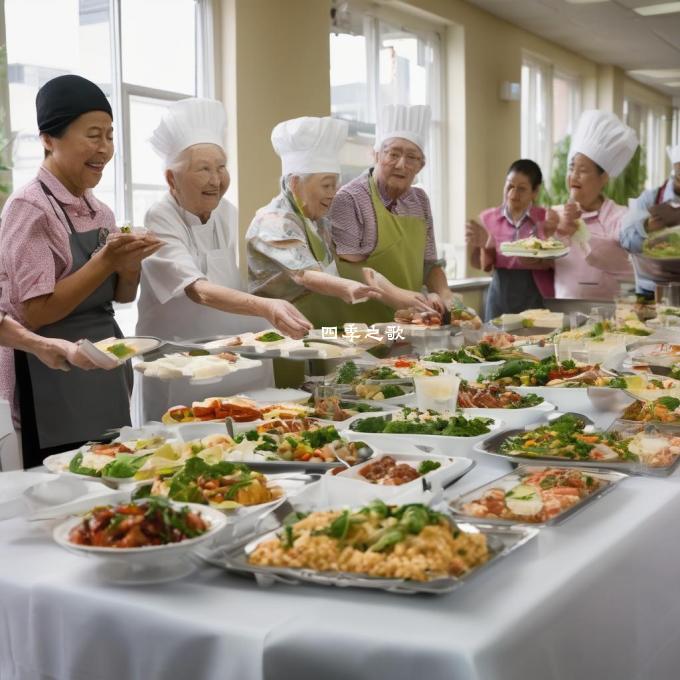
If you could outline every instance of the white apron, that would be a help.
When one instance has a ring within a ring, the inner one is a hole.
[[[234,335],[249,331],[261,331],[271,326],[263,318],[227,313],[193,302],[184,294],[172,298],[161,304],[147,289],[145,298],[143,286],[139,304],[139,319],[137,325],[137,335],[154,335],[166,340],[199,339],[217,335]],[[132,423],[137,426],[160,417],[168,408],[213,396],[226,396],[273,385],[273,372],[270,360],[263,360],[263,367],[239,371],[213,383],[192,386],[186,378],[166,381],[154,378],[146,378],[136,371],[132,402]],[[234,236],[235,223],[227,237],[224,230],[219,228],[215,212],[204,228],[212,224],[212,235],[197,240],[189,223],[191,217],[180,208],[174,211],[181,226],[172,225],[184,235],[183,241],[188,241],[188,251],[195,266],[210,283],[238,290],[243,289],[236,259],[238,240]],[[168,260],[163,266],[173,267],[172,260]],[[164,238],[163,230],[159,229],[159,237]]]

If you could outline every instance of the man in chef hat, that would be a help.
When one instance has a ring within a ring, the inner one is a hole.
[[[632,281],[635,275],[627,253],[619,243],[621,224],[626,208],[605,197],[603,191],[610,177],[618,176],[630,161],[638,145],[638,140],[633,130],[622,123],[614,113],[597,110],[587,110],[581,115],[572,139],[568,157],[567,187],[571,196],[567,204],[558,210],[560,218],[556,233],[557,238],[572,246],[568,255],[555,261],[555,290],[557,298],[611,300],[618,295],[621,281]]]
[[[644,240],[651,234],[665,228],[680,225],[680,144],[667,147],[667,152],[671,165],[671,176],[661,186],[644,191],[638,198],[630,201],[628,211],[623,220],[620,239],[622,247],[634,255],[641,253]],[[656,282],[661,282],[677,279],[678,271],[668,271],[664,274],[661,266],[652,267],[650,263],[634,256],[636,275],[636,292],[653,297]]]
[[[437,258],[431,207],[426,193],[420,188],[413,187],[414,180],[426,163],[425,152],[430,124],[431,112],[428,106],[389,105],[385,108],[378,123],[374,156],[375,164],[360,176],[340,189],[334,198],[329,215],[332,225],[332,235],[338,257],[338,270],[341,276],[362,280],[362,268],[371,268],[379,274],[371,280],[377,286],[387,286],[389,281],[397,287],[410,292],[402,302],[404,307],[414,307],[425,311],[435,309],[442,312],[453,304],[453,296],[448,287],[442,264]],[[389,321],[394,318],[394,311],[381,302],[373,300],[354,307],[352,314],[354,321],[369,323]],[[431,293],[426,298],[421,291],[425,284]]]
[[[263,318],[287,336],[302,338],[312,326],[295,307],[285,300],[257,297],[243,291],[237,262],[238,242],[237,209],[223,197],[230,183],[223,143],[226,121],[223,105],[215,100],[192,98],[178,101],[169,106],[150,141],[153,149],[164,161],[168,192],[147,211],[144,221],[145,227],[153,230],[166,244],[146,261],[142,271],[137,333],[171,340],[264,330]]]

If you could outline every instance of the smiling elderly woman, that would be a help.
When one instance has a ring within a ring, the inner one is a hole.
[[[157,336],[167,340],[206,337],[218,334],[228,335],[261,330],[266,326],[262,318],[287,335],[297,338],[304,336],[311,326],[301,313],[286,300],[260,298],[243,292],[237,263],[238,227],[236,208],[223,198],[230,182],[222,140],[227,122],[223,106],[219,101],[203,99],[184,99],[169,106],[151,140],[154,150],[164,159],[169,190],[162,199],[151,207],[145,217],[145,225],[165,240],[165,245],[143,266],[137,334]]]
[[[113,315],[112,301],[127,302],[135,299],[142,259],[161,246],[153,235],[121,234],[115,225],[113,212],[91,194],[113,154],[113,114],[107,98],[97,85],[75,74],[53,78],[40,88],[36,98],[37,120],[45,157],[36,177],[11,194],[3,210],[0,231],[0,310],[45,338],[58,338],[71,342],[84,337],[93,341],[121,334]],[[129,424],[128,376],[122,367],[109,372],[73,370],[66,372],[51,370],[33,355],[0,347],[0,397],[13,401],[15,425],[20,427],[25,467],[41,464],[46,455],[74,448],[109,429]]]
[[[284,298],[291,301],[317,328],[342,324],[342,301],[350,303],[356,300],[379,297],[380,292],[371,286],[338,276],[326,215],[337,189],[340,172],[339,152],[347,137],[347,123],[333,118],[302,117],[278,123],[273,130],[271,138],[274,149],[282,161],[281,193],[257,212],[246,234],[249,271],[249,290],[259,295]]]

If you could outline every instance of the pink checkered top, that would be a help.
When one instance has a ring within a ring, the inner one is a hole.
[[[60,207],[42,191],[41,180],[65,207],[76,231],[83,232],[99,228],[118,231],[112,210],[97,200],[88,189],[83,197],[74,196],[45,168],[41,166],[36,177],[17,190],[8,198],[0,218],[0,309],[19,322],[23,322],[22,303],[33,298],[52,293],[57,282],[69,274],[72,264],[69,242],[69,230]],[[14,403],[14,370],[12,349],[0,347],[0,397]]]

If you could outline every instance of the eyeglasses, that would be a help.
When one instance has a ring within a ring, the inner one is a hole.
[[[389,163],[395,165],[403,158],[404,160],[404,165],[412,167],[422,163],[424,157],[410,153],[403,154],[405,153],[395,150],[389,150],[384,152],[386,158]]]

